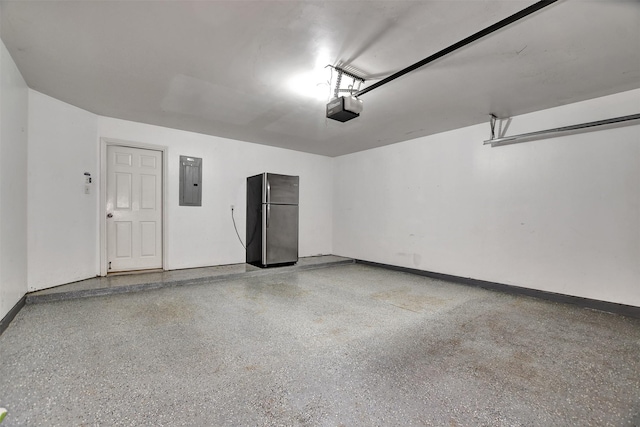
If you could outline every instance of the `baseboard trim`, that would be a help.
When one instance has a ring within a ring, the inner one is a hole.
[[[9,311],[0,321],[0,336],[5,331],[11,322],[22,308],[26,305],[26,295],[23,295],[22,297]]]
[[[639,307],[568,295],[504,284],[434,272],[421,270],[410,268],[363,260],[355,259],[356,263],[423,276],[486,289],[513,294],[524,295],[541,299],[575,305],[582,307],[621,315],[636,318],[640,318],[640,307]]]

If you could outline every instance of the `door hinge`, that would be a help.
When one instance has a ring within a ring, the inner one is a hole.
[[[109,262],[108,264],[108,268],[110,271],[111,267],[111,262]]]

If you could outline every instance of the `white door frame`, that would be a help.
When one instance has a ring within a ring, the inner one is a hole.
[[[101,137],[100,158],[100,205],[99,209],[100,241],[100,276],[106,276],[108,271],[107,266],[108,262],[107,245],[106,201],[107,193],[107,146],[120,146],[158,151],[162,153],[162,252],[162,269],[167,271],[168,249],[168,187],[167,183],[168,179],[168,148],[164,146]]]

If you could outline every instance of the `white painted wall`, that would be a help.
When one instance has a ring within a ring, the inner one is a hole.
[[[97,116],[93,114],[35,91],[29,89],[28,202],[28,289],[32,291],[97,276],[97,213],[98,189],[97,182],[91,184],[91,194],[84,194],[85,172],[90,173],[95,181],[98,174]]]
[[[109,138],[168,147],[168,264],[166,268],[177,269],[245,262],[245,253],[235,233],[231,217],[230,205],[235,205],[235,216],[241,238],[245,242],[246,177],[264,172],[270,172],[300,176],[300,221],[299,256],[307,256],[332,253],[332,159],[327,157],[166,128],[104,117],[98,117],[98,135],[103,138]],[[203,158],[203,188],[202,207],[178,207],[179,189],[179,158],[180,154]]]
[[[115,119],[100,117],[35,91],[29,90],[28,235],[28,291],[38,290],[92,277],[99,274],[100,251],[99,224],[101,218],[99,192],[100,144],[99,137],[111,138],[168,147],[169,164],[168,269],[186,268],[244,262],[244,251],[236,237],[230,214],[230,205],[234,204],[239,232],[244,240],[245,204],[245,177],[265,171],[301,175],[300,226],[300,256],[332,253],[332,171],[331,158]],[[203,158],[203,207],[178,207],[178,157],[183,154]],[[84,172],[92,173],[93,182],[90,195],[84,194]]]
[[[28,99],[26,84],[4,44],[0,40],[0,319],[4,317],[26,292],[27,288],[27,161],[27,121]]]
[[[631,305],[640,306],[640,125],[630,126],[493,148],[481,144],[490,136],[487,123],[336,158],[334,180],[334,254],[389,264]],[[509,130],[509,134],[528,132],[640,112],[640,89],[516,117]]]

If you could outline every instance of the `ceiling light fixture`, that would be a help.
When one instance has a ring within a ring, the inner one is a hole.
[[[287,86],[290,91],[303,96],[326,102],[331,96],[331,82],[329,72],[324,65],[330,60],[330,55],[326,49],[319,49],[316,55],[315,63],[312,70],[304,71],[295,75],[288,79]]]
[[[300,95],[301,95],[321,101],[326,101],[330,96],[330,85],[327,73],[327,71],[321,68],[321,69],[299,74],[289,79],[287,83],[289,90]]]

